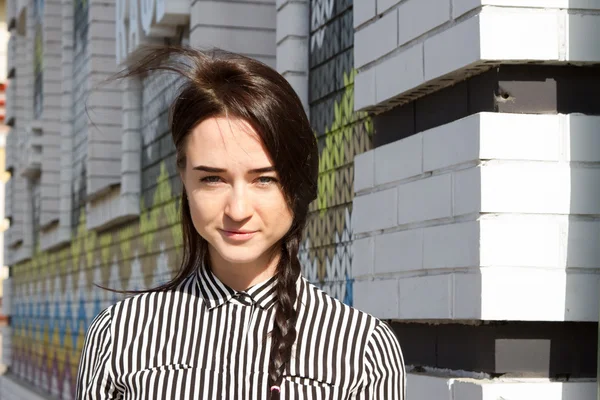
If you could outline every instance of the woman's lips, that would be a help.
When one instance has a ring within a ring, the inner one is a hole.
[[[254,236],[257,232],[258,231],[242,231],[224,230],[220,230],[221,233],[227,238],[232,240],[241,241],[248,240]]]

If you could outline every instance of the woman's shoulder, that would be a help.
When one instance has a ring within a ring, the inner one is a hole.
[[[381,325],[386,325],[382,320],[370,314],[345,303],[334,297],[315,285],[303,278],[303,280],[299,294],[301,303],[304,307],[307,314],[311,313],[318,314],[323,318],[333,322],[336,321],[347,329],[351,329],[362,332],[365,337],[369,337],[373,332],[377,328]]]
[[[169,305],[173,297],[194,294],[194,288],[191,284],[192,280],[187,278],[175,287],[171,289],[158,291],[156,290],[150,290],[134,294],[127,295],[127,297],[115,302],[101,311],[94,319],[92,323],[97,320],[115,322],[115,319],[119,321],[124,318],[139,315],[139,311],[143,309],[147,312],[149,311],[156,312],[160,309]]]

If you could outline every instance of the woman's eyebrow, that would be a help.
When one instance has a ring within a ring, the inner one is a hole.
[[[226,169],[221,168],[211,167],[203,165],[199,165],[192,168],[194,170],[203,171],[213,173],[221,173],[226,172]]]
[[[275,167],[273,166],[267,166],[269,167],[265,167],[249,170],[248,172],[251,174],[256,174],[275,171]]]
[[[226,169],[207,166],[203,165],[200,165],[198,166],[193,167],[193,170],[204,171],[204,172],[215,173],[223,173],[228,171]],[[276,171],[274,166],[268,166],[266,167],[259,168],[253,169],[248,171],[248,173],[252,174],[256,174]]]

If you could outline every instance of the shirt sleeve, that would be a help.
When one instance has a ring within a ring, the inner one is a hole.
[[[373,331],[365,349],[363,377],[361,383],[350,399],[357,400],[405,400],[406,380],[405,368],[401,348],[395,335],[388,325],[380,321]]]
[[[79,364],[76,388],[76,400],[111,400],[122,399],[121,393],[119,392],[114,384],[114,376],[110,369],[112,353],[111,322],[111,314],[108,308],[99,314],[92,322],[87,332],[85,341]]]

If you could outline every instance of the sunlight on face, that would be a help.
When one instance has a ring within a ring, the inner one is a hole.
[[[293,216],[285,200],[276,171],[257,134],[248,123],[238,119],[217,117],[203,121],[188,136],[185,151],[187,164],[181,174],[188,197],[191,215],[195,229],[209,244],[209,254],[213,263],[266,265],[271,255],[270,249],[287,233],[292,223]]]

